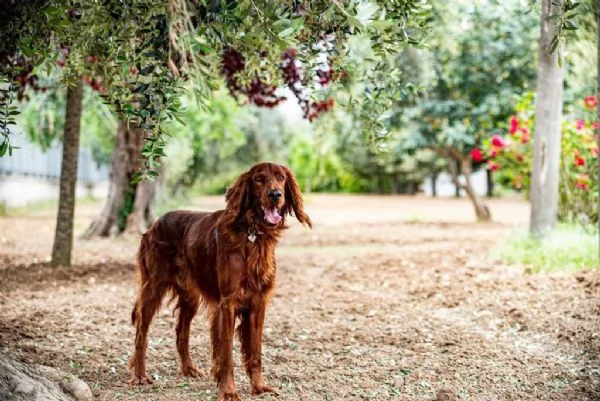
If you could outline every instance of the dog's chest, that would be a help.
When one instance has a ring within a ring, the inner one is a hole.
[[[238,293],[241,298],[249,298],[258,295],[262,295],[266,292],[270,291],[274,284],[275,278],[275,258],[273,253],[257,247],[250,247],[246,251],[244,263],[244,270],[240,277]]]

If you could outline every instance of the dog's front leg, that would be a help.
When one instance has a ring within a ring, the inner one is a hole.
[[[267,392],[278,393],[275,389],[265,384],[262,372],[262,340],[266,306],[265,298],[261,298],[252,303],[251,310],[245,313],[239,328],[243,360],[245,369],[251,381],[253,396]]]
[[[218,314],[219,316],[217,320],[219,337],[218,342],[219,349],[215,351],[218,355],[215,361],[217,365],[212,368],[217,381],[219,393],[217,401],[242,401],[237,393],[233,375],[233,357],[232,353],[235,317],[235,306],[233,302],[227,300],[223,300],[218,307]]]

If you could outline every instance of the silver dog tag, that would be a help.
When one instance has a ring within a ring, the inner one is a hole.
[[[252,233],[248,235],[248,239],[252,242],[254,242],[256,239],[257,238],[255,234],[253,233]]]

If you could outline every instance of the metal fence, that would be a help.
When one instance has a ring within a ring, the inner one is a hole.
[[[58,180],[60,176],[62,153],[62,144],[57,142],[52,145],[48,150],[42,151],[38,145],[30,143],[22,134],[15,133],[11,135],[11,143],[18,148],[14,150],[12,156],[6,155],[0,159],[0,175],[17,175],[41,178],[51,180]],[[108,180],[108,166],[104,165],[99,165],[94,161],[90,151],[87,149],[80,149],[79,153],[78,168],[78,181],[90,183],[104,181]]]

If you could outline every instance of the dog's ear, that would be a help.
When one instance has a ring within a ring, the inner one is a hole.
[[[236,220],[238,221],[242,220],[246,213],[252,206],[251,201],[252,195],[250,185],[250,175],[248,172],[239,176],[235,184],[231,187],[227,189],[225,197],[227,206],[226,207],[229,212],[236,216]]]
[[[288,214],[295,216],[299,222],[312,228],[312,223],[310,217],[303,211],[303,198],[298,184],[294,176],[290,170],[284,167],[286,176],[285,195],[285,208]]]

